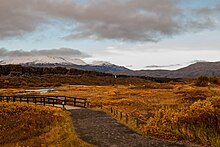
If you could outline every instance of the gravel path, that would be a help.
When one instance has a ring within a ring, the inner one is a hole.
[[[186,147],[186,145],[177,144],[175,143],[157,139],[148,137],[144,137],[138,134],[126,126],[111,117],[104,112],[95,110],[87,109],[77,109],[75,110],[69,110],[72,114],[74,126],[79,136],[85,141],[95,146],[102,147]]]

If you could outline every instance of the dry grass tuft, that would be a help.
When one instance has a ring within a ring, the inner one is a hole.
[[[72,122],[70,116],[68,112],[64,111],[60,108],[46,107],[17,103],[10,103],[0,102],[0,145],[6,146],[69,146],[73,145],[82,146],[88,146],[87,144],[80,140],[74,132]]]

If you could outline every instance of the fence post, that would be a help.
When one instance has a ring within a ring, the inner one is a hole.
[[[126,124],[128,124],[128,114],[126,112]]]
[[[44,107],[46,103],[46,98],[44,97],[43,96]]]
[[[120,112],[120,120],[122,120],[122,112]]]
[[[113,113],[113,108],[111,106],[111,113]]]
[[[89,109],[90,105],[89,103],[91,102],[87,102],[87,106]]]
[[[87,102],[85,98],[84,103],[84,108],[86,108],[86,104]]]
[[[74,98],[74,106],[76,106],[76,98]]]
[[[15,102],[15,97],[13,95],[13,102]]]
[[[64,98],[64,103],[66,106],[66,95]]]
[[[62,104],[64,110],[65,101],[62,101]]]

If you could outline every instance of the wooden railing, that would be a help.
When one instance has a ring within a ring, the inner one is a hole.
[[[104,111],[111,114],[112,116],[121,121],[125,123],[126,124],[133,124],[131,125],[139,129],[141,125],[143,125],[147,124],[147,120],[145,120],[142,118],[135,116],[132,115],[127,112],[125,112],[110,106],[111,105],[104,106],[103,103],[99,102],[101,103],[92,104],[91,102],[88,102],[87,106],[90,108],[102,109]]]
[[[86,108],[87,106],[87,99],[85,98],[81,98],[66,96],[56,96],[36,95],[0,95],[0,101],[3,102],[3,101],[8,102],[24,102],[29,103],[40,104],[44,105],[44,106],[48,104],[52,104],[52,106],[58,105],[62,105],[64,108],[66,104],[67,105],[78,107],[82,107]]]
[[[111,106],[110,111],[112,115],[120,120],[125,120],[125,122],[127,125],[129,121],[131,122],[132,120],[135,124],[136,128],[138,128],[141,126],[139,125],[147,124],[147,121],[142,119],[139,117],[132,116],[128,113],[121,111],[112,107]]]

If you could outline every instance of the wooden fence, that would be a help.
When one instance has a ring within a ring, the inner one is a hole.
[[[78,107],[84,107],[82,108],[90,107],[91,105],[91,103],[85,98],[80,98],[69,96],[59,96],[51,95],[53,96],[39,95],[0,95],[0,102],[22,102],[38,104],[44,105],[44,106],[49,104],[53,106],[58,105],[62,105],[64,108],[66,104],[67,105]],[[110,110],[108,109],[112,115],[120,120],[125,120],[126,125],[127,124],[132,121],[135,122],[136,127],[139,128],[141,124],[145,124],[148,123],[144,120],[140,118],[132,116],[128,113],[118,110],[112,107],[111,106]],[[102,109],[103,109],[103,104],[101,103],[95,106],[99,108]]]
[[[147,121],[142,119],[141,118],[132,116],[128,113],[115,109],[112,107],[111,106],[110,111],[112,115],[120,120],[125,120],[126,125],[127,124],[132,121],[133,122],[135,123],[136,128],[138,128],[141,126],[139,125],[147,124]]]
[[[86,108],[87,106],[87,99],[85,98],[81,98],[66,96],[54,96],[36,95],[0,95],[0,101],[3,102],[3,101],[8,102],[24,102],[28,103],[41,104],[45,106],[45,105],[49,104],[53,106],[58,105],[62,105],[64,107],[66,105],[68,105],[78,107],[82,107]]]
[[[126,112],[124,112],[115,108],[108,106],[103,106],[103,104],[102,103],[94,104],[90,103],[92,102],[87,102],[87,106],[90,108],[92,108],[105,109],[103,110],[109,112],[113,115],[112,116],[120,120],[125,122],[126,124],[130,123],[134,124],[136,128],[139,128],[141,124],[142,125],[147,124],[147,120],[143,120],[142,118],[133,116],[130,114]]]

